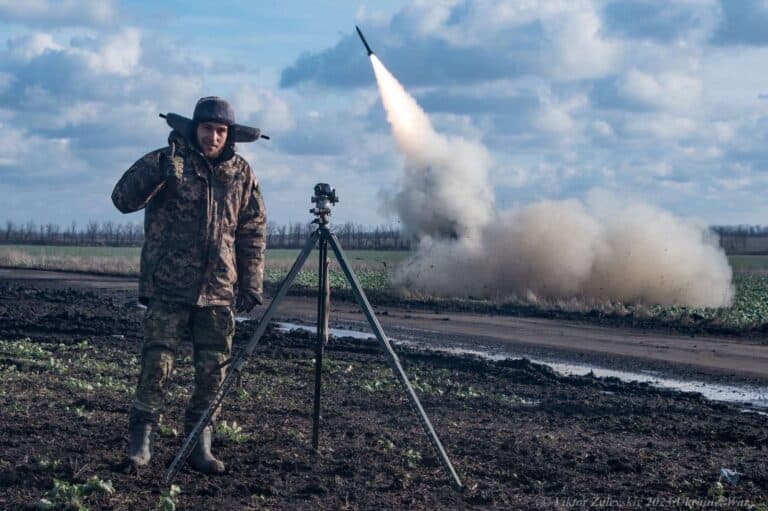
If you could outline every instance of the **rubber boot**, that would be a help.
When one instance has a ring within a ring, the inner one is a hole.
[[[152,447],[153,439],[152,437],[153,429],[156,423],[151,414],[134,409],[130,413],[129,423],[130,435],[128,451],[128,457],[130,462],[136,467],[143,467],[149,464],[152,456]]]
[[[196,445],[189,458],[192,468],[202,473],[211,475],[222,474],[225,470],[225,466],[223,462],[212,455],[211,450],[212,432],[212,428],[210,425],[203,429]],[[187,436],[192,428],[187,428]]]

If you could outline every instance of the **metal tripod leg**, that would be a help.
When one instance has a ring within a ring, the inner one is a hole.
[[[246,346],[232,362],[226,376],[209,405],[185,440],[179,452],[167,470],[164,479],[164,484],[169,484],[173,479],[195,446],[202,431],[208,424],[211,418],[231,388],[237,380],[244,364],[254,351],[279,305],[304,264],[319,238],[319,232],[315,231],[310,236],[286,277],[281,284],[272,301],[260,320],[257,328]]]
[[[352,272],[335,234],[328,232],[328,240],[360,306],[364,313],[369,324],[377,338],[384,348],[390,366],[398,379],[406,391],[406,395],[415,410],[423,428],[445,469],[450,473],[454,487],[459,490],[464,487],[432,425],[411,385],[409,380],[399,360],[375,315],[370,304],[357,279],[356,275]]]
[[[321,393],[321,378],[324,349],[328,341],[329,307],[330,301],[329,271],[327,230],[321,227],[318,245],[319,258],[318,273],[318,302],[317,325],[317,340],[315,358],[315,376],[312,445],[313,450],[317,451],[319,444],[319,428],[321,403],[320,399]]]

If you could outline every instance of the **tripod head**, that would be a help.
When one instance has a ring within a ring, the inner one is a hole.
[[[310,200],[316,206],[308,211],[316,216],[312,223],[316,223],[322,226],[327,226],[330,222],[331,207],[339,201],[336,191],[328,183],[317,183],[314,188],[314,195]]]

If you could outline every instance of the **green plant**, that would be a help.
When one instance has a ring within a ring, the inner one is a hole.
[[[158,432],[160,436],[165,437],[177,437],[179,434],[178,430],[162,422],[158,423]]]
[[[70,390],[77,391],[92,391],[96,388],[90,383],[77,378],[70,377],[66,380],[65,384]]]
[[[51,461],[46,458],[43,458],[37,461],[37,466],[41,471],[45,471],[57,469],[61,466],[61,460],[55,460]]]
[[[65,410],[69,412],[70,411],[74,413],[78,418],[86,418],[90,417],[91,413],[87,411],[85,407],[81,406],[78,406],[73,408],[69,406],[65,406]]]
[[[66,373],[68,370],[68,365],[61,361],[61,360],[51,357],[46,361],[45,366],[46,370],[55,374],[59,374],[60,375]]]
[[[249,399],[250,398],[250,394],[246,389],[242,388],[238,390],[238,398],[241,400],[245,401]]]
[[[538,400],[529,399],[515,394],[499,393],[493,395],[493,398],[497,400],[513,404],[522,405],[534,406],[539,404]]]
[[[285,432],[292,437],[300,441],[302,441],[306,439],[306,435],[300,430],[296,428],[289,427],[285,429]]]
[[[216,429],[216,437],[225,440],[236,443],[244,443],[250,439],[250,435],[244,432],[241,426],[234,421],[230,423],[226,421],[221,421]]]
[[[376,379],[367,380],[362,382],[362,388],[369,392],[375,392],[384,391],[389,389],[393,387],[393,383],[389,380],[385,379],[381,379],[375,378]]]
[[[38,343],[33,342],[30,338],[25,338],[17,341],[0,341],[0,352],[4,352],[14,357],[36,360],[46,360],[51,356],[50,352],[41,347]]]
[[[41,510],[58,510],[56,509],[83,511],[87,511],[90,509],[86,506],[86,502],[92,495],[99,494],[111,494],[115,492],[111,481],[103,481],[97,476],[92,476],[86,483],[80,484],[70,483],[54,479],[54,487],[46,493],[46,497],[39,500],[36,507]]]
[[[456,391],[456,396],[464,398],[473,398],[482,397],[482,392],[478,391],[471,386],[470,386],[465,389],[460,389]]]
[[[724,486],[721,481],[717,481],[710,486],[707,491],[707,496],[717,501],[720,501],[724,499]]]
[[[394,449],[396,447],[394,443],[389,439],[385,438],[381,438],[377,441],[377,445],[386,451],[390,451]]]
[[[418,374],[414,374],[411,380],[411,384],[414,389],[423,394],[443,395],[443,390],[425,380],[421,379]]]
[[[75,351],[82,350],[86,350],[89,346],[88,340],[82,340],[80,342],[69,347],[69,349]]]
[[[414,468],[416,464],[421,460],[422,456],[420,452],[411,448],[409,448],[404,452],[404,456],[407,464],[410,468]]]
[[[133,387],[124,382],[119,380],[115,378],[111,375],[101,375],[98,379],[96,383],[96,388],[102,388],[106,390],[114,390],[119,392],[128,393],[133,392]]]
[[[177,500],[178,494],[179,496],[181,492],[181,488],[177,485],[171,485],[169,489],[163,491],[158,504],[157,508],[163,511],[175,511],[178,503]]]

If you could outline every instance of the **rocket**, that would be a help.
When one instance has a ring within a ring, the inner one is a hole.
[[[367,55],[370,56],[374,53],[369,46],[363,34],[358,26],[355,26],[356,30],[359,36],[367,51]]]

